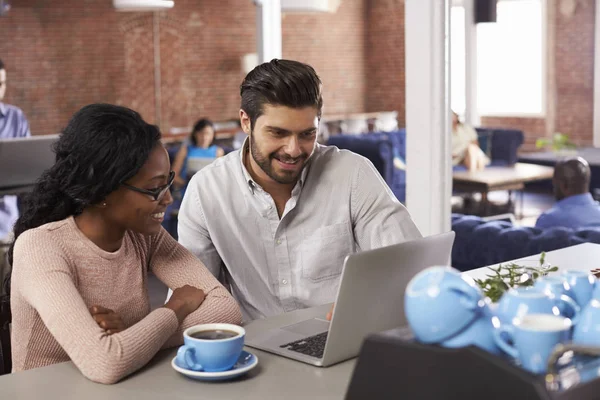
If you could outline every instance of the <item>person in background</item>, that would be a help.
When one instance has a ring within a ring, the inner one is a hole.
[[[489,159],[481,149],[478,142],[478,136],[474,128],[461,122],[457,113],[452,112],[453,119],[452,122],[452,161],[454,166],[459,165],[464,165],[470,171],[476,171],[484,169],[490,163]]]
[[[216,158],[224,155],[224,151],[214,143],[215,135],[214,124],[208,119],[202,117],[194,126],[189,139],[189,143],[183,143],[176,155],[173,164],[173,170],[175,173],[175,185],[179,187],[186,187],[190,175],[198,171],[191,171],[188,167],[189,160],[194,159],[204,159],[210,162]]]
[[[352,253],[390,245],[422,237],[407,209],[398,201],[371,162],[360,155],[332,146],[322,146],[316,142],[323,103],[321,80],[311,66],[296,61],[275,59],[254,68],[246,77],[240,87],[241,101],[240,122],[247,137],[241,149],[230,153],[198,172],[190,181],[179,212],[178,230],[180,243],[201,259],[213,275],[224,277],[234,296],[240,303],[245,321],[333,302],[337,293],[345,257]]]
[[[0,59],[0,139],[8,139],[28,137],[31,136],[29,124],[22,110],[15,106],[4,103],[3,100],[6,92],[7,82],[7,75],[4,62]],[[0,196],[0,267],[4,259],[4,249],[8,243],[12,240],[12,232],[13,226],[18,217],[17,196]],[[0,278],[2,278],[2,269],[0,268]]]
[[[31,194],[25,198],[23,213],[15,225],[15,240],[9,252],[13,269],[10,283],[12,319],[13,371],[21,371],[71,360],[88,379],[110,385],[145,365],[160,349],[179,345],[183,342],[182,331],[195,324],[216,322],[241,323],[241,312],[234,299],[197,258],[171,237],[161,226],[165,209],[173,201],[169,190],[174,178],[166,149],[161,145],[158,127],[145,123],[137,112],[123,107],[105,104],[92,104],[76,112],[56,143],[56,163],[42,175]],[[163,306],[151,312],[146,282],[150,271],[173,291],[172,298]]]
[[[590,168],[586,160],[580,157],[576,157],[559,161],[555,166],[553,181],[554,194],[557,201],[553,207],[540,215],[536,222],[535,226],[539,228],[562,227],[577,229],[586,226],[600,226],[600,205],[594,200],[589,192],[591,173]]]
[[[234,150],[237,150],[241,148],[247,136],[245,132],[243,131],[239,118],[235,119],[231,121],[236,124],[236,131],[233,135],[232,145]]]

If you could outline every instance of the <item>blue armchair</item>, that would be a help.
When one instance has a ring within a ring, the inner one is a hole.
[[[406,152],[406,134],[404,129],[400,130],[391,132],[382,132],[360,135],[336,135],[329,138],[327,144],[335,146],[341,149],[347,149],[368,158],[374,165],[391,189],[400,202],[405,202],[406,171],[401,168],[397,168],[394,164],[394,158],[404,163]]]
[[[403,164],[406,159],[406,129],[401,129],[392,132],[381,132],[359,135],[349,135],[343,134],[330,137],[327,144],[336,146],[341,149],[347,149],[363,156],[371,160],[375,167],[380,173],[400,202],[405,202],[406,172],[403,168],[398,168],[397,164]],[[490,156],[493,166],[511,165],[517,162],[517,151],[524,140],[523,132],[518,130],[495,128],[477,128],[480,145],[484,151]],[[457,166],[455,171],[465,167]],[[401,163],[394,162],[395,160]]]

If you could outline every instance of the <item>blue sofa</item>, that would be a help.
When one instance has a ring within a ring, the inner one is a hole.
[[[398,157],[403,163],[406,159],[406,132],[404,128],[391,132],[382,132],[359,135],[349,135],[343,134],[330,137],[327,144],[336,146],[341,149],[346,149],[362,155],[371,160],[375,167],[380,173],[400,202],[405,202],[406,182],[406,171],[395,166],[394,159]],[[523,131],[508,129],[483,127],[477,129],[480,145],[484,151],[490,156],[492,166],[500,166],[511,165],[517,162],[517,152],[524,140]],[[454,170],[459,170],[464,167],[458,166]]]
[[[600,243],[600,227],[588,227],[575,230],[567,228],[559,228],[541,229],[529,227],[517,227],[506,221],[493,221],[487,222],[480,217],[460,214],[452,214],[452,230],[456,233],[456,237],[452,253],[452,265],[459,270],[464,271],[528,256],[587,242]]]

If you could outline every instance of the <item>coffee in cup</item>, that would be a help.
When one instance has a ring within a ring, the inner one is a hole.
[[[236,325],[223,323],[197,325],[189,328],[184,331],[184,345],[180,347],[177,353],[177,362],[181,367],[196,371],[216,372],[229,370],[234,366],[242,352],[244,344],[245,332],[244,328]]]

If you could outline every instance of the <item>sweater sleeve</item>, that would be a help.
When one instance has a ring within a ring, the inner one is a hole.
[[[15,283],[23,297],[37,312],[48,330],[74,363],[86,377],[93,381],[106,384],[114,383],[145,365],[177,329],[178,321],[174,311],[164,308],[155,310],[140,321],[122,332],[110,336],[96,324],[76,286],[74,274],[69,266],[69,259],[66,253],[44,235],[32,234],[28,231],[21,235],[17,241],[14,250],[13,286]]]
[[[183,343],[183,331],[193,325],[216,322],[237,324],[241,324],[241,312],[237,303],[230,294],[218,281],[204,265],[201,261],[169,235],[165,230],[161,229],[161,233],[151,238],[151,247],[150,268],[155,275],[172,290],[187,284],[203,290],[206,296],[204,301],[198,309],[187,317],[174,335],[167,341],[163,347],[172,347]]]

